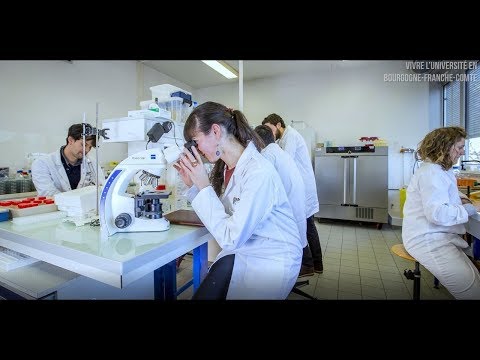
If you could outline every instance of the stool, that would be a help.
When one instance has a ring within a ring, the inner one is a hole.
[[[305,280],[303,281],[297,281],[291,291],[291,292],[305,297],[311,300],[318,300],[318,299],[307,293],[297,288],[300,286],[307,285],[309,284],[309,280]]]
[[[413,295],[413,300],[420,300],[420,266],[419,262],[408,253],[405,248],[403,244],[396,244],[391,247],[391,251],[396,255],[407,260],[414,261],[415,263],[415,269],[413,272],[410,270],[404,270],[404,275],[407,279],[414,280]]]

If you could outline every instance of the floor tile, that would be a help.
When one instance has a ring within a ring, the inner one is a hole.
[[[384,223],[381,230],[376,229],[370,224],[359,224],[347,221],[315,222],[319,235],[323,254],[324,272],[300,280],[309,280],[309,284],[298,288],[322,301],[329,300],[411,300],[413,293],[413,281],[406,278],[403,274],[405,269],[414,271],[414,262],[405,260],[391,253],[391,246],[402,242],[401,229],[397,227],[393,228]],[[421,300],[452,300],[453,298],[441,284],[439,290],[433,287],[433,275],[421,265],[421,275],[420,296]],[[191,254],[186,254],[177,273],[177,282],[178,288],[192,278],[192,267],[193,259]],[[194,287],[190,287],[177,297],[180,301],[191,299]],[[301,295],[290,293],[287,300],[309,300]]]

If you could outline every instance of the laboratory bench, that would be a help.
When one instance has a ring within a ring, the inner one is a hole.
[[[37,196],[37,192],[35,191],[31,192],[16,193],[6,194],[1,194],[0,197],[0,201],[2,200],[6,200],[22,198],[33,197]]]
[[[28,266],[24,266],[8,271],[0,269],[0,299],[24,299],[28,300],[49,299],[56,299],[58,291],[71,283],[81,275],[75,273],[44,262],[37,262]]]
[[[10,221],[0,222],[0,246],[31,256],[42,261],[31,265],[9,271],[0,271],[0,285],[9,290],[22,294],[26,298],[43,298],[53,293],[56,299],[175,299],[179,291],[176,287],[176,258],[193,250],[193,278],[190,283],[196,290],[207,271],[207,242],[213,238],[205,227],[172,224],[169,230],[160,232],[148,232],[118,233],[109,237],[101,233],[100,227],[87,225],[80,226],[57,219],[39,223],[18,226]]]

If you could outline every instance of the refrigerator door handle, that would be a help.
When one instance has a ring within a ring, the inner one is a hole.
[[[343,202],[342,206],[348,206],[347,201],[347,190],[348,179],[347,175],[348,169],[349,162],[348,164],[349,159],[347,157],[343,157],[344,164],[343,183]]]
[[[351,205],[356,206],[357,204],[356,198],[357,186],[357,160],[358,156],[354,156],[353,159],[353,194],[352,198],[353,202]]]

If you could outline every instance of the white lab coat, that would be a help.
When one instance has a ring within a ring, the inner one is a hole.
[[[72,190],[65,170],[60,157],[60,150],[58,150],[49,154],[36,159],[32,164],[32,180],[39,196],[52,196],[58,193]],[[81,163],[81,178],[78,184],[77,188],[81,188],[90,185],[96,185],[96,164],[95,160],[89,158],[87,153],[86,158],[86,162]],[[103,171],[99,168],[99,182],[101,186],[104,182],[104,176]],[[84,165],[87,164],[86,172],[84,172]]]
[[[239,159],[233,174],[220,200],[211,185],[199,191],[194,185],[187,193],[195,211],[222,249],[215,261],[226,255],[235,254],[235,260],[229,288],[226,299],[285,299],[294,285],[299,274],[302,257],[302,248],[298,230],[292,210],[280,178],[273,166],[258,152],[252,142],[246,148]]]
[[[305,187],[303,181],[300,182],[301,176],[291,156],[279,147],[279,145],[275,143],[270,143],[261,152],[264,157],[271,162],[277,171],[280,177],[284,187],[295,217],[301,240],[302,248],[306,247],[308,244],[306,234],[306,200]]]
[[[451,168],[447,171],[443,170],[440,165],[425,161],[412,177],[408,187],[406,201],[404,207],[404,217],[402,227],[402,239],[406,250],[438,279],[442,285],[446,287],[453,296],[458,299],[480,299],[480,275],[465,253],[469,244],[458,235],[466,232],[464,224],[468,221],[468,217],[476,212],[472,205],[462,205],[457,186],[456,179]]]
[[[316,181],[311,160],[311,156],[305,141],[298,131],[289,125],[285,129],[285,130],[282,136],[278,141],[278,145],[290,155],[294,160],[300,173],[305,185],[306,199],[306,207],[307,209],[306,214],[308,218],[319,211],[319,205],[317,192]]]

